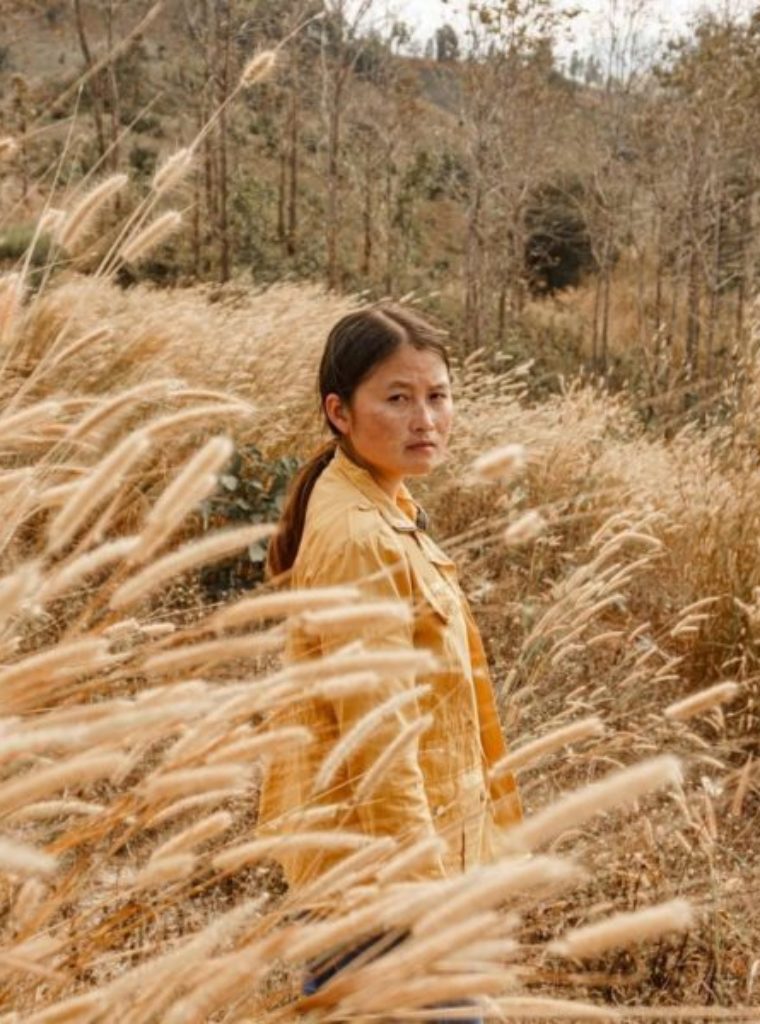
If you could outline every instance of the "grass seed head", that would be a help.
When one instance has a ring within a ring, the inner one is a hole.
[[[11,136],[0,137],[0,160],[10,160],[18,151],[19,147],[17,141]]]
[[[678,899],[660,905],[633,912],[617,914],[606,920],[571,931],[548,947],[548,951],[575,958],[594,957],[611,948],[624,948],[674,932],[683,932],[693,927],[696,918],[691,906],[686,900]]]
[[[159,195],[165,193],[178,185],[192,169],[195,153],[193,147],[185,147],[174,152],[159,166],[152,180],[152,190]]]
[[[531,542],[543,534],[547,527],[546,521],[540,513],[534,510],[530,510],[507,527],[503,535],[503,541],[509,547],[517,547]]]
[[[688,697],[668,705],[664,712],[666,718],[683,721],[716,707],[734,700],[741,691],[741,686],[734,682],[726,682],[709,687]]]
[[[182,223],[182,214],[177,211],[171,210],[165,212],[125,242],[120,252],[121,258],[127,262],[135,263],[152,250],[163,243],[172,235],[178,231]]]
[[[523,471],[526,464],[526,450],[522,444],[509,444],[504,446],[491,450],[478,457],[472,465],[472,471],[477,479],[485,481],[498,481],[504,483],[512,483]]]
[[[264,50],[254,55],[245,66],[240,78],[240,87],[248,88],[265,80],[273,74],[278,64],[278,55],[276,50]]]
[[[127,175],[119,173],[111,176],[98,184],[78,202],[61,223],[56,240],[67,250],[72,252],[79,242],[88,235],[97,215],[125,186],[128,180]]]

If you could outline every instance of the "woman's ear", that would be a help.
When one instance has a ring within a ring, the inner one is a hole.
[[[350,425],[344,404],[340,397],[335,393],[329,393],[324,400],[324,410],[327,417],[332,424],[342,434],[347,434]]]

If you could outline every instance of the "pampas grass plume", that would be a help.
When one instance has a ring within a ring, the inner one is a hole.
[[[319,636],[345,632],[351,634],[365,631],[369,626],[374,631],[381,632],[386,629],[410,624],[413,616],[411,607],[404,601],[373,601],[351,607],[338,607],[304,612],[300,617],[300,624],[305,633]]]
[[[142,794],[147,804],[159,801],[171,800],[194,793],[198,794],[205,790],[227,789],[238,788],[247,782],[249,773],[244,766],[236,764],[216,767],[206,767],[168,772],[148,778],[142,787]]]
[[[55,859],[37,848],[2,837],[0,841],[0,871],[23,876],[48,876],[54,873],[57,867],[57,863]]]
[[[472,472],[479,479],[485,481],[498,481],[506,483],[510,483],[522,473],[526,462],[526,450],[522,444],[509,444],[484,453],[476,459],[472,465]]]
[[[570,724],[555,730],[531,742],[525,744],[496,763],[489,774],[492,779],[498,778],[506,773],[520,769],[568,745],[593,736],[601,736],[604,732],[604,725],[598,717],[594,716]]]
[[[501,925],[501,916],[493,911],[471,915],[439,930],[435,934],[418,937],[416,933],[397,950],[386,954],[361,971],[361,978],[346,977],[344,984],[339,978],[329,984],[335,995],[340,998],[339,988],[356,992],[359,1003],[346,999],[344,1005],[347,1009],[352,1003],[356,1009],[365,1004],[361,1000],[370,1000],[369,987],[380,986],[389,992],[389,996],[393,1001],[385,1006],[398,1006],[404,1003],[395,1002],[397,989],[401,980],[420,975],[424,977],[426,970],[442,957],[455,950],[459,951],[471,942],[490,935]],[[393,985],[388,987],[388,977],[395,979]]]
[[[61,403],[56,401],[45,401],[5,415],[0,420],[0,427],[3,437],[9,437],[15,432],[21,432],[30,428],[38,423],[53,420],[61,413]]]
[[[421,839],[407,849],[401,851],[388,863],[377,872],[377,881],[381,884],[388,884],[413,872],[422,867],[426,867],[439,861],[445,855],[447,847],[445,841],[438,835]]]
[[[570,931],[548,947],[548,951],[569,957],[578,958],[594,957],[610,948],[625,948],[644,941],[648,941],[670,932],[684,932],[694,925],[694,914],[691,905],[686,900],[678,899],[639,911],[617,914],[604,921]]]
[[[191,509],[211,493],[217,485],[217,475],[233,455],[234,447],[230,439],[219,436],[212,438],[188,460],[165,489],[148,514],[142,533],[139,551],[135,555],[136,559],[148,558],[168,537]]]
[[[664,712],[665,717],[674,720],[686,720],[719,705],[732,701],[737,696],[741,689],[740,685],[734,682],[725,682],[702,690],[691,696],[675,702],[667,706]]]
[[[231,814],[225,811],[219,811],[195,823],[169,839],[156,849],[151,857],[150,863],[182,853],[188,852],[198,845],[222,834],[232,826],[233,818]]]
[[[87,332],[64,348],[59,352],[53,352],[51,361],[46,368],[48,372],[91,345],[94,346],[111,338],[113,334],[112,330],[107,327],[99,326]]]
[[[371,672],[357,672],[320,682],[311,690],[314,695],[326,700],[332,701],[344,699],[356,693],[366,692],[377,685],[380,679],[379,673]]]
[[[584,872],[571,862],[554,857],[539,856],[527,858],[522,857],[503,859],[495,864],[485,866],[473,872],[471,877],[465,877],[443,903],[422,916],[415,925],[415,932],[420,934],[434,932],[458,919],[476,911],[490,909],[509,897],[523,896],[530,892],[552,890],[577,884],[585,879]]]
[[[126,242],[121,250],[120,255],[123,260],[134,263],[154,248],[162,243],[180,228],[182,221],[182,215],[178,211],[170,210],[161,215]]]
[[[419,698],[430,692],[430,685],[420,685],[394,695],[366,713],[343,735],[323,761],[316,774],[313,785],[314,794],[328,788],[340,767],[382,722],[394,716],[401,710],[409,705],[416,705]]]
[[[104,811],[104,806],[99,804],[92,804],[85,801],[71,799],[69,800],[54,800],[31,804],[16,811],[9,817],[12,822],[41,821],[62,818],[68,815],[94,816]]]
[[[244,658],[249,658],[275,651],[281,648],[285,641],[285,632],[279,627],[264,633],[185,645],[153,655],[146,659],[144,666],[146,672],[158,674],[173,673],[191,668],[197,665],[210,666],[216,663],[226,663]]]
[[[572,1021],[591,1020],[609,1023],[621,1019],[621,1013],[609,1005],[599,1006],[579,1001],[517,995],[500,998],[494,1002],[494,1011],[504,1020],[549,1020],[568,1019]]]
[[[103,663],[108,658],[108,646],[104,640],[94,637],[87,637],[60,644],[31,655],[0,670],[0,706],[12,704],[14,698],[28,696],[30,688],[36,683],[42,681],[52,683],[64,676],[72,675]]]
[[[137,430],[126,437],[104,458],[100,461],[78,486],[49,526],[49,550],[54,553],[59,551],[69,543],[88,517],[118,486],[125,476],[150,448],[150,443],[143,430]]]
[[[240,77],[240,87],[248,88],[262,81],[271,76],[276,68],[278,61],[278,56],[276,50],[264,50],[254,55],[245,66]]]
[[[17,141],[11,136],[0,137],[0,160],[4,160],[11,159],[19,149]]]
[[[214,868],[221,871],[234,871],[248,863],[271,855],[275,856],[284,849],[291,850],[339,851],[357,849],[373,841],[372,837],[363,833],[333,830],[315,831],[311,832],[289,833],[261,838],[229,848],[216,856],[213,861]]]
[[[40,573],[37,567],[32,565],[28,565],[20,568],[14,573],[0,580],[0,622],[17,612],[27,598],[40,587]]]
[[[43,603],[49,601],[78,584],[81,580],[111,563],[127,557],[135,548],[139,538],[127,536],[108,542],[76,558],[58,571],[50,575],[40,590],[38,600]]]
[[[509,525],[504,531],[503,540],[507,546],[519,546],[531,542],[545,531],[547,524],[543,516],[535,510],[531,510]]]
[[[370,769],[360,781],[355,790],[354,799],[357,805],[362,805],[370,798],[375,789],[379,786],[396,759],[409,747],[417,743],[419,737],[427,731],[433,724],[433,715],[426,715],[421,718],[410,723],[399,733],[380,755]]]
[[[526,820],[505,835],[505,844],[515,849],[530,850],[547,842],[569,828],[577,828],[598,813],[627,806],[642,796],[669,785],[677,785],[682,779],[679,759],[665,755],[653,758],[629,768],[611,773],[603,779],[568,794]]]
[[[152,188],[154,192],[160,195],[173,188],[180,183],[192,167],[195,153],[193,147],[184,147],[171,154],[158,168],[152,180]]]
[[[144,637],[153,639],[158,638],[162,638],[171,635],[176,632],[176,627],[173,623],[167,622],[156,622],[140,625],[140,631]]]
[[[404,674],[432,672],[438,667],[437,660],[429,650],[410,647],[406,649],[368,650],[360,642],[346,645],[328,656],[298,663],[289,667],[289,674],[294,681],[319,681],[364,672],[374,673],[383,678],[397,678]]]
[[[162,584],[197,566],[223,558],[271,535],[276,527],[266,524],[256,524],[246,527],[221,531],[191,542],[153,563],[122,585],[113,595],[110,602],[111,607],[118,609],[142,599]]]
[[[161,810],[149,815],[147,822],[150,827],[159,827],[176,818],[203,807],[220,803],[232,799],[242,797],[246,792],[245,785],[239,784],[228,788],[214,789],[177,800]]]
[[[283,752],[290,747],[299,748],[310,745],[314,738],[312,732],[305,727],[291,726],[242,738],[212,752],[206,759],[208,765],[233,761],[248,762],[274,751],[282,756]]]
[[[111,176],[102,181],[83,197],[67,216],[61,225],[58,235],[58,240],[65,249],[70,250],[87,234],[97,214],[127,183],[128,179],[127,175],[119,173]]]
[[[288,591],[283,593],[266,594],[243,599],[219,610],[209,621],[209,628],[219,630],[241,626],[271,618],[277,618],[301,613],[350,604],[360,599],[360,591],[357,587],[341,586]]]
[[[21,274],[15,272],[0,276],[0,344],[7,344],[11,339],[23,298],[23,279]]]
[[[116,774],[124,767],[126,760],[123,755],[112,753],[98,755],[88,754],[36,771],[32,771],[4,785],[0,791],[0,815],[8,814],[25,804],[30,803],[49,793],[61,790],[70,785],[79,785]]]
[[[52,234],[58,234],[66,217],[66,212],[62,209],[54,207],[49,207],[41,214],[39,222],[39,227],[41,231]]]
[[[146,867],[134,878],[133,888],[137,890],[152,888],[169,883],[180,881],[186,878],[193,872],[196,862],[196,856],[186,853],[182,853],[150,861]]]
[[[48,893],[47,885],[35,876],[25,881],[20,888],[13,904],[10,917],[10,921],[16,931],[29,927]]]

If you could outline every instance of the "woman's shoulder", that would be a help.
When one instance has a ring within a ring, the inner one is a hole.
[[[319,500],[315,506],[310,505],[294,569],[295,578],[300,585],[311,585],[316,581],[322,584],[329,583],[331,577],[347,579],[354,571],[356,579],[374,569],[379,569],[405,559],[404,550],[398,538],[375,506],[368,502],[354,501],[329,502]]]
[[[305,535],[321,535],[325,541],[335,540],[338,544],[342,539],[357,543],[372,537],[383,524],[383,519],[376,505],[357,489],[349,484],[335,473],[331,473],[329,467],[316,481],[309,499],[305,522]]]

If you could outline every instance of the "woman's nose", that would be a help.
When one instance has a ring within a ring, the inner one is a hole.
[[[416,429],[431,429],[435,424],[435,419],[433,414],[433,410],[428,403],[425,402],[415,403],[414,410],[413,421],[412,426]]]

